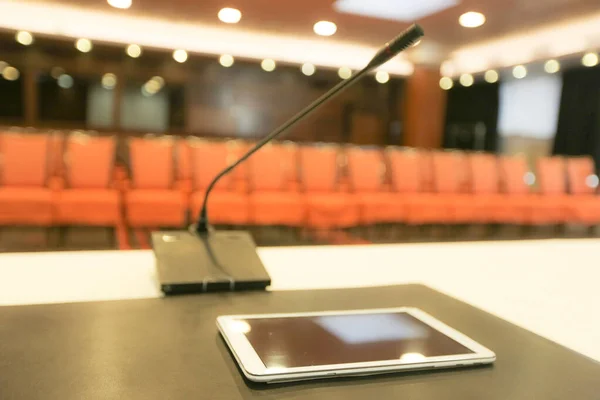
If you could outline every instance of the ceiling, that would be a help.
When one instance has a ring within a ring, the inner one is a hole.
[[[364,46],[365,53],[379,47],[409,25],[408,23],[342,13],[336,11],[334,7],[335,0],[172,0],[134,0],[131,9],[120,10],[110,7],[105,0],[36,0],[35,3],[53,7],[62,6],[96,12],[117,17],[138,17],[164,20],[188,26],[212,28],[233,34],[238,33],[236,41],[256,34],[256,38],[275,38],[284,37],[309,41],[326,53],[329,45],[343,45]],[[544,26],[594,14],[600,15],[600,0],[456,0],[459,4],[415,21],[422,25],[426,33],[425,39],[420,47],[427,48],[436,55],[433,61],[438,63],[450,56],[453,52],[520,33],[527,33]],[[483,26],[471,29],[461,27],[458,23],[458,17],[465,11],[479,11],[486,15],[487,21]],[[243,13],[240,23],[233,25],[223,24],[217,18],[218,11],[224,7],[235,7]],[[320,37],[313,33],[313,24],[320,20],[328,20],[337,23],[338,31],[333,37]],[[210,48],[209,43],[204,43],[207,52],[219,52],[214,48]],[[203,37],[198,37],[194,40],[199,44],[208,41]],[[169,34],[164,30],[157,30],[156,37]],[[18,0],[0,0],[0,2],[16,4]],[[259,51],[255,58],[261,58],[265,52]],[[340,54],[347,53],[348,47],[340,49]],[[406,0],[397,0],[399,8]],[[287,61],[295,62],[294,57],[288,57]],[[265,42],[267,47],[275,44]],[[276,45],[286,46],[283,42]],[[0,17],[0,28],[3,23]]]
[[[328,20],[336,23],[339,29],[334,36],[322,40],[338,40],[375,46],[380,46],[410,24],[337,12],[334,7],[335,0],[199,0],[134,0],[131,9],[124,11],[111,8],[105,0],[79,0],[75,3],[80,7],[114,13],[168,19],[173,21],[216,26],[224,26],[217,18],[218,11],[224,7],[234,7],[242,11],[243,15],[241,22],[227,27],[233,30],[246,30],[313,38],[312,25],[319,20]],[[589,13],[600,11],[599,0],[461,0],[458,5],[416,21],[422,25],[426,32],[428,40],[453,48],[529,29],[552,22],[583,16]],[[471,10],[485,13],[488,22],[479,28],[467,29],[458,25],[458,17],[463,13]],[[73,6],[74,1],[56,0],[43,0],[39,2]],[[398,7],[402,7],[402,0],[397,0]]]

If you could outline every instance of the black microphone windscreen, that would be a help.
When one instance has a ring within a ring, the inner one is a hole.
[[[413,24],[391,41],[386,44],[373,58],[368,65],[369,67],[374,68],[388,61],[402,51],[416,43],[424,34],[423,29],[417,24]]]

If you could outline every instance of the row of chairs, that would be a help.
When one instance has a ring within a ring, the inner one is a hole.
[[[495,223],[536,225],[573,223],[591,225],[600,224],[600,197],[595,195],[598,181],[592,159],[585,157],[568,158],[552,157],[538,159],[536,175],[529,171],[525,158],[450,151],[424,151],[392,147],[385,148],[327,145],[300,145],[285,142],[268,145],[220,182],[212,192],[209,203],[209,216],[212,223],[228,225],[276,225],[325,229],[389,223],[426,224],[482,224]],[[0,225],[22,225],[59,226],[72,225],[146,228],[186,226],[198,214],[206,188],[214,175],[238,158],[252,144],[239,141],[211,141],[194,138],[178,139],[169,136],[128,139],[128,156],[126,162],[116,162],[116,137],[90,135],[82,132],[29,134],[5,132],[0,134]]]

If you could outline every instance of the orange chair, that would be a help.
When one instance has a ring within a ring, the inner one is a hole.
[[[477,222],[475,210],[473,206],[472,183],[472,178],[469,166],[468,158],[465,153],[457,151],[444,151],[432,153],[433,160],[434,180],[438,197],[427,206],[437,208],[437,223],[454,223],[461,224]],[[429,210],[433,215],[436,210]]]
[[[48,226],[53,223],[53,188],[56,184],[50,177],[48,168],[49,152],[49,136],[42,134],[14,133],[5,132],[0,134],[0,225],[31,225]]]
[[[129,226],[136,228],[147,227],[182,227],[186,221],[187,202],[184,192],[175,180],[174,148],[173,137],[167,136],[158,138],[134,138],[129,140],[129,144],[131,179],[131,188],[126,191],[124,200],[126,220]]]
[[[115,137],[97,137],[74,131],[66,140],[65,149],[65,160],[63,189],[59,193],[56,205],[57,222],[62,225],[84,225],[116,227],[122,224],[121,202],[119,190],[115,187],[112,174],[115,161]]]
[[[301,226],[305,221],[305,206],[297,186],[294,185],[296,170],[292,162],[295,158],[295,145],[272,144],[266,146],[252,156],[248,161],[250,193],[249,197],[250,205],[250,223],[257,225],[264,225]]]
[[[501,156],[499,159],[499,179],[502,197],[501,196],[489,206],[491,211],[492,221],[498,223],[524,225],[522,224],[531,224],[533,208],[538,202],[538,196],[530,193],[529,185],[527,182],[527,177],[530,173],[525,158],[520,156]]]
[[[237,160],[242,149],[239,142],[235,141],[219,142],[196,139],[189,139],[188,143],[191,152],[192,182],[192,192],[190,202],[194,220],[198,215],[203,203],[205,192],[212,179],[224,168]],[[245,225],[249,223],[249,204],[246,183],[241,183],[239,170],[223,177],[213,189],[210,195],[208,205],[208,215],[210,223],[233,225]]]
[[[594,162],[591,157],[573,157],[566,160],[568,178],[570,194],[567,205],[568,221],[586,225],[593,225],[600,224],[600,196],[597,195],[598,181],[598,177],[595,173]]]
[[[564,159],[560,157],[545,157],[537,160],[537,172],[539,188],[538,200],[532,210],[531,219],[531,223],[540,225],[547,224],[557,224],[567,222],[567,205],[569,200],[566,194],[566,172]]]
[[[471,210],[473,214],[472,221],[478,223],[491,223],[498,222],[494,213],[494,209],[502,205],[502,203],[508,200],[507,196],[499,193],[500,187],[500,179],[498,161],[496,156],[489,154],[477,153],[468,156],[468,163],[471,179],[471,184],[473,195],[469,200]]]
[[[299,151],[300,179],[305,203],[307,207],[307,225],[312,228],[323,229],[350,227],[359,224],[359,208],[353,197],[340,182],[340,163],[338,151],[338,147],[333,145],[320,145],[302,146]]]
[[[405,149],[394,147],[388,147],[385,153],[390,172],[391,184],[392,193],[396,200],[396,205],[392,210],[395,214],[395,220],[412,224],[418,224],[428,222],[426,216],[423,215],[420,205],[431,197],[431,193],[425,193],[426,189],[431,189],[433,184],[432,177],[431,159],[430,155],[426,152],[409,149]]]
[[[357,147],[349,147],[346,152],[348,163],[348,170],[349,182],[353,192],[354,201],[358,204],[360,211],[360,223],[366,225],[380,223],[387,223],[402,221],[404,209],[396,197],[391,194],[385,181],[386,171],[383,155],[380,149],[373,149]]]

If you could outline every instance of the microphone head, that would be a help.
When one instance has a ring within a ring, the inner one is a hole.
[[[417,24],[413,24],[407,29],[391,41],[385,44],[389,49],[392,54],[391,58],[400,52],[416,43],[424,34],[423,29]]]
[[[369,68],[374,68],[388,61],[402,51],[416,43],[424,34],[423,29],[417,24],[413,24],[391,41],[389,42],[376,54],[368,65]]]

